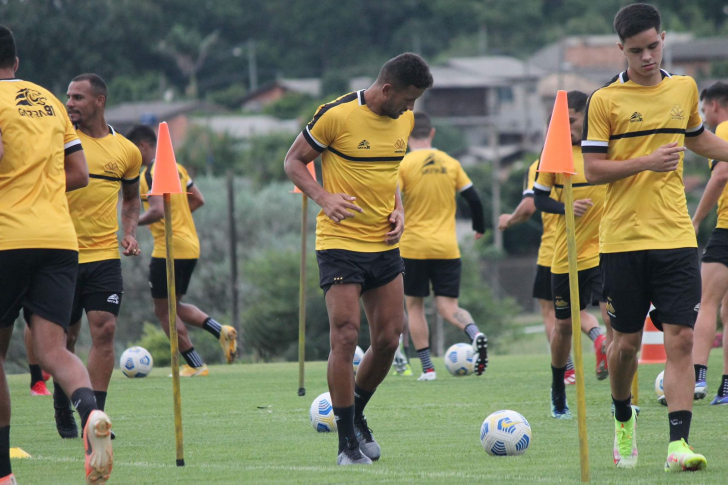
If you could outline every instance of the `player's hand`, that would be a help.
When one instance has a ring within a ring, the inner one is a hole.
[[[482,233],[480,233],[476,232],[475,235],[475,240],[478,240],[482,238],[484,234]]]
[[[127,235],[121,241],[121,245],[124,249],[123,254],[126,256],[137,256],[141,254],[138,243],[134,237]]]
[[[574,217],[581,217],[587,211],[589,207],[593,206],[593,202],[589,199],[582,199],[574,201]]]
[[[363,209],[353,203],[356,199],[356,198],[343,193],[327,194],[320,205],[325,214],[335,223],[338,223],[347,218],[352,218],[356,215],[349,210],[352,210],[363,214]]]
[[[385,243],[389,245],[393,245],[398,243],[402,235],[404,228],[404,213],[402,210],[396,209],[389,215],[389,221],[391,225],[392,230],[385,235]]]
[[[501,214],[499,217],[498,230],[503,231],[510,227],[511,214]],[[480,238],[479,237],[478,238],[476,234],[476,239]]]
[[[680,154],[687,149],[683,146],[678,146],[677,141],[660,147],[651,154],[648,158],[647,170],[658,172],[668,172],[675,171],[678,167],[680,159]]]

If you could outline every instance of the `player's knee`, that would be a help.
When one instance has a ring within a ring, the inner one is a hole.
[[[105,320],[96,326],[94,330],[93,339],[93,343],[98,345],[101,344],[113,345],[113,342],[115,333],[116,323],[114,318],[110,318]]]
[[[383,333],[377,336],[372,342],[372,350],[377,353],[388,355],[393,355],[398,347],[399,343],[399,333]]]
[[[332,351],[348,353],[349,351],[353,354],[358,342],[358,326],[352,322],[348,322],[332,328],[331,335],[331,345]]]
[[[629,359],[633,359],[639,350],[641,342],[638,333],[633,334],[621,334],[618,338],[616,335],[611,346],[619,353],[620,358],[625,360]]]
[[[692,353],[693,343],[693,329],[687,326],[676,325],[669,329],[669,337],[665,339],[666,352],[671,355],[686,355]]]
[[[554,332],[559,334],[561,336],[570,337],[572,333],[572,324],[570,319],[564,320],[560,319],[556,319],[554,323]]]

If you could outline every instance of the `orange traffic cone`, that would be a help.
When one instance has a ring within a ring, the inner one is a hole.
[[[183,193],[177,168],[176,161],[172,144],[167,123],[162,121],[159,126],[158,141],[156,149],[152,187],[148,195],[180,194]]]
[[[314,180],[315,181],[317,180],[314,162],[313,161],[307,164],[307,166],[309,172]],[[294,185],[294,190],[290,192],[293,193],[302,193],[302,192],[298,187]]]
[[[666,353],[664,345],[664,333],[658,330],[652,321],[648,313],[645,324],[643,334],[640,353],[639,364],[664,364],[666,361]]]
[[[537,171],[551,173],[574,174],[574,168],[570,128],[568,108],[567,93],[563,90],[559,90],[557,94],[542,153],[541,153],[539,166]]]

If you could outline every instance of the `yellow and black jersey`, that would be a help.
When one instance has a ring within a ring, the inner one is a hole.
[[[717,221],[716,228],[728,229],[728,185],[726,185],[718,201]],[[715,134],[722,139],[728,141],[728,121],[724,121],[716,127]],[[714,160],[710,160],[709,164],[711,172],[717,162]]]
[[[404,157],[399,169],[399,187],[402,194],[405,213],[405,229],[400,242],[400,253],[403,258],[414,259],[458,259],[460,255],[456,234],[456,194],[471,187],[472,183],[459,162],[444,152],[436,149],[424,149],[411,152]]]
[[[62,103],[46,89],[33,83],[17,79],[2,79],[0,83],[0,128],[4,153],[0,163],[0,250],[23,249],[55,249],[78,250],[78,244],[66,197],[65,155],[82,150],[81,143]]]
[[[590,199],[593,204],[581,217],[575,217],[575,230],[577,253],[577,265],[578,271],[594,268],[599,265],[599,231],[606,194],[606,185],[594,185],[588,183],[584,174],[584,160],[579,146],[572,146],[575,175],[571,176],[574,200]],[[554,214],[556,217],[553,261],[551,265],[551,272],[558,274],[569,273],[565,216]],[[551,192],[551,197],[560,202],[565,203],[564,187],[565,175],[539,172],[534,187],[540,190]]]
[[[543,230],[537,258],[537,266],[551,267],[553,259],[555,238],[556,224],[559,215],[543,212],[541,214]],[[533,197],[534,194],[533,189],[538,173],[539,160],[537,158],[530,166],[525,178],[523,194],[524,197]],[[556,195],[553,191],[550,197],[555,199]]]
[[[77,132],[83,147],[89,169],[89,183],[87,187],[67,193],[70,211],[77,234],[79,250],[79,263],[85,263],[119,258],[117,202],[121,184],[138,182],[142,162],[139,148],[109,126],[109,134],[102,138],[93,138],[78,130]]]
[[[200,249],[199,241],[189,204],[187,194],[172,194],[171,198],[174,259],[199,259]],[[149,226],[154,239],[154,247],[151,257],[158,258],[166,258],[165,226],[164,218]],[[154,171],[154,163],[153,165],[144,168],[141,175],[140,188],[141,197],[145,211],[149,209],[148,194],[152,186]],[[177,168],[180,179],[181,186],[188,189],[193,186],[193,182],[183,165],[177,164]]]
[[[354,203],[363,209],[363,213],[356,212],[353,218],[346,219],[337,224],[332,222],[321,210],[317,217],[316,250],[341,249],[362,252],[378,252],[396,248],[385,243],[385,235],[392,229],[388,218],[394,209],[398,170],[407,148],[407,141],[414,125],[414,113],[407,111],[397,119],[376,115],[367,106],[363,90],[346,95],[319,107],[313,119],[303,130],[303,136],[315,150],[322,153],[323,188],[330,193],[343,193],[357,198]]]
[[[704,129],[698,110],[698,91],[694,80],[687,76],[672,75],[662,70],[662,81],[654,86],[643,86],[631,81],[626,70],[592,94],[588,102],[584,125],[582,147],[582,153],[603,153],[614,163],[648,155],[664,145],[675,142],[682,147],[686,136],[698,136]],[[696,236],[687,209],[683,180],[683,153],[678,168],[674,172],[662,173],[647,171],[607,184],[607,195],[600,236],[600,251],[607,253],[654,249],[670,249],[697,246]]]

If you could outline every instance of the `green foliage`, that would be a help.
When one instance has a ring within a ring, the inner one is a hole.
[[[242,84],[236,84],[238,83],[229,85],[225,88],[207,92],[206,97],[207,101],[216,104],[232,109],[239,108],[241,101],[247,93],[246,87]]]
[[[243,174],[253,182],[255,186],[259,188],[272,182],[287,181],[283,164],[285,156],[297,135],[279,133],[252,138],[246,149],[242,152],[237,172]]]
[[[439,149],[444,151],[452,156],[456,157],[466,151],[468,147],[467,141],[461,129],[448,124],[436,123],[436,122],[432,124],[437,131],[433,140],[433,144]]]
[[[229,170],[237,169],[241,159],[239,144],[238,140],[226,133],[217,133],[206,127],[190,124],[187,136],[183,145],[177,149],[176,156],[179,161],[194,172],[203,172],[219,175],[223,175]]]
[[[109,106],[127,102],[149,101],[161,99],[166,82],[163,73],[150,71],[140,76],[136,76],[120,75],[113,78],[108,84],[108,94]]]
[[[310,108],[314,102],[314,98],[306,94],[302,93],[288,92],[282,98],[268,105],[263,108],[263,113],[282,119],[288,119],[297,118],[303,115],[311,117],[313,112]]]
[[[349,91],[349,74],[340,70],[328,70],[323,74],[321,82],[323,97],[337,97]]]

